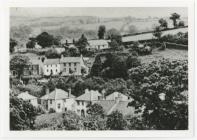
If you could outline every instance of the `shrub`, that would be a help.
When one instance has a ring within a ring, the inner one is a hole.
[[[107,128],[111,130],[124,130],[126,125],[126,121],[124,120],[123,116],[120,112],[116,111],[112,112],[110,115],[106,116],[108,117],[107,120]]]
[[[50,108],[48,113],[55,113],[56,111],[52,108]]]

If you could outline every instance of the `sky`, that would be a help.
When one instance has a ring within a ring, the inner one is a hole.
[[[140,18],[145,18],[150,16],[153,17],[166,17],[175,12],[179,14],[183,17],[188,17],[188,12],[186,7],[104,7],[100,7],[95,8],[95,7],[90,8],[92,7],[85,8],[87,7],[83,7],[71,8],[73,7],[50,8],[46,7],[32,8],[31,7],[23,8],[19,7],[21,8],[10,8],[10,15],[12,16],[16,16],[21,17],[19,16],[32,17],[54,17],[73,16],[88,16],[107,17],[121,17],[130,16]]]

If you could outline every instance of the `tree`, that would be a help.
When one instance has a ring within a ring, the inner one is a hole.
[[[76,46],[78,47],[80,54],[84,54],[86,51],[86,46],[88,45],[88,41],[85,35],[83,34],[82,34],[80,39],[76,42]]]
[[[74,48],[69,48],[68,50],[69,56],[74,57],[76,57],[80,55],[78,48],[72,47]]]
[[[43,32],[37,36],[36,39],[38,42],[38,44],[42,46],[43,48],[48,47],[54,44],[54,37],[46,32]]]
[[[60,58],[60,54],[53,48],[49,50],[45,53],[45,56],[50,59],[53,58]]]
[[[177,19],[181,18],[180,17],[180,15],[176,13],[172,13],[170,17],[170,18],[173,22],[174,28],[178,27],[177,26]]]
[[[55,38],[54,36],[54,41],[53,44],[55,45],[59,45],[57,46],[61,45],[61,40],[64,38],[61,36],[57,36]]]
[[[10,70],[14,70],[18,72],[18,73],[19,79],[23,73],[24,67],[26,67],[30,62],[30,61],[29,57],[21,55],[18,55],[14,56],[12,59],[11,57],[10,64]]]
[[[115,40],[120,46],[122,43],[122,38],[120,32],[114,28],[113,28],[107,31],[107,38],[111,40],[111,41]]]
[[[31,48],[31,49],[35,47],[36,42],[31,40],[27,42],[26,46],[27,48]]]
[[[103,116],[104,115],[104,111],[102,106],[96,103],[94,104],[90,104],[86,107],[88,107],[87,113],[92,116]]]
[[[133,34],[138,32],[138,30],[136,26],[132,25],[131,24],[128,28],[128,33]]]
[[[187,94],[188,86],[188,61],[172,61],[164,59],[157,62],[155,61],[148,65],[143,64],[143,65],[131,69],[129,73],[129,79],[131,79],[135,85],[135,91],[130,95],[134,100],[128,105],[134,106],[137,113],[142,113],[142,124],[144,124],[144,127],[149,129],[164,130],[184,130],[188,129],[188,92]]]
[[[180,21],[178,24],[179,28],[180,27],[186,26],[185,25],[184,21]]]
[[[78,130],[80,129],[80,125],[79,122],[80,124],[80,119],[78,115],[74,112],[70,111],[66,111],[66,112],[62,114],[62,116],[63,120],[61,124],[58,124],[57,128],[55,129],[66,130]]]
[[[162,18],[161,19],[160,18],[158,22],[160,23],[160,27],[164,28],[165,30],[168,26],[168,24],[166,20]]]
[[[153,34],[159,41],[160,39],[162,34],[160,26],[156,26],[153,32]]]
[[[36,112],[36,108],[28,102],[18,98],[12,95],[10,97],[10,130],[23,130],[34,129],[34,123],[35,117],[37,113]]]
[[[17,45],[17,41],[11,38],[10,41],[10,53],[12,53],[14,51],[14,47]]]
[[[104,39],[104,34],[105,36],[106,29],[104,25],[101,25],[100,27],[99,25],[98,36],[99,39]]]
[[[113,47],[113,50],[119,50],[119,45],[116,40],[112,40],[109,44],[112,49]]]
[[[126,121],[124,120],[123,116],[120,112],[116,111],[113,112],[109,115],[107,116],[107,120],[106,124],[108,129],[113,130],[124,130],[126,125]]]

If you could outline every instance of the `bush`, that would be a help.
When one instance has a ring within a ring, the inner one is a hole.
[[[55,113],[56,111],[52,108],[50,108],[48,113]]]
[[[42,106],[38,106],[36,109],[37,114],[45,114],[46,113]]]
[[[126,125],[126,121],[124,120],[123,115],[119,112],[117,111],[112,112],[109,116],[108,114],[107,123],[107,128],[111,130],[124,130]]]

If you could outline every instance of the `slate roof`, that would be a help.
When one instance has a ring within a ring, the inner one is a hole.
[[[80,96],[76,98],[76,100],[89,101],[93,101],[94,99],[92,98],[95,98],[99,96],[103,96],[97,91],[92,90],[88,91],[86,89],[85,93]],[[99,98],[95,99],[95,100],[99,100],[97,99]]]
[[[108,113],[115,104],[115,101],[109,100],[101,100],[96,102],[94,102],[102,106],[105,114],[109,114]]]
[[[76,62],[80,63],[81,61],[81,57],[65,57],[60,59],[60,63],[78,63]]]
[[[23,92],[18,95],[18,98],[20,98],[24,100],[30,100],[37,99],[37,97],[31,95],[26,91],[27,92]]]
[[[108,115],[112,112],[114,111],[118,111],[122,113],[124,116],[129,115],[134,115],[134,109],[135,111],[134,107],[132,107],[128,106],[129,101],[121,101],[117,102],[113,100],[114,101],[110,100],[101,100],[96,102],[94,102],[102,106],[104,111],[106,115]]]
[[[106,40],[102,40],[104,39],[100,40],[88,40],[89,45],[92,46],[92,45],[94,46],[97,45],[95,46],[100,45],[108,45],[108,41]]]
[[[60,63],[60,59],[46,59],[44,62],[45,65],[58,64]]]
[[[57,89],[56,87],[56,89],[52,91],[52,92],[41,97],[41,99],[46,100],[52,99],[53,100],[65,99],[70,98],[75,98],[75,96],[71,94],[69,98],[68,94],[69,93],[61,89]]]
[[[135,111],[134,107],[128,106],[129,101],[120,101],[117,105],[113,110],[113,111],[117,111],[116,110],[120,112],[125,116],[126,115],[134,115],[134,111]]]

